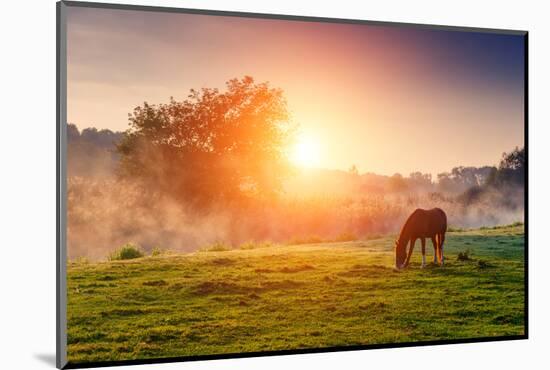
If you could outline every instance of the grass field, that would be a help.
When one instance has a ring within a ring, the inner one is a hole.
[[[68,358],[70,362],[136,359],[292,349],[513,335],[524,334],[524,227],[518,226],[448,233],[445,249],[446,267],[430,266],[420,270],[420,243],[417,242],[410,269],[394,271],[393,237],[351,242],[266,247],[253,249],[146,257],[125,261],[94,263],[70,263],[68,267]],[[470,259],[458,260],[457,255],[467,249],[471,250]],[[432,261],[433,249],[430,242],[427,246],[428,261]]]

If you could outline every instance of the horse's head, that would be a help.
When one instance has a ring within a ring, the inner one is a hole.
[[[399,242],[401,241],[396,239],[394,248],[395,250],[395,267],[398,269],[404,268],[403,264],[404,265],[406,258],[406,243]]]

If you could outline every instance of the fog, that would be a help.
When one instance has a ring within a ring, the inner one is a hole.
[[[286,243],[299,239],[332,240],[344,238],[366,238],[397,233],[409,214],[417,208],[439,207],[446,212],[449,226],[455,228],[473,228],[523,222],[524,212],[524,189],[522,181],[496,183],[494,177],[499,173],[495,167],[458,167],[439,175],[436,182],[429,175],[418,172],[408,175],[383,176],[371,173],[359,174],[355,167],[347,171],[315,169],[295,169],[285,181],[282,192],[277,197],[239,198],[232,200],[216,200],[200,207],[183,196],[175,196],[161,188],[168,181],[143,181],[135,178],[119,176],[117,171],[119,158],[115,150],[115,144],[123,135],[106,130],[85,129],[80,133],[74,125],[69,125],[68,172],[68,259],[83,257],[95,260],[105,259],[113,250],[129,242],[137,244],[147,252],[155,247],[181,252],[191,252],[215,242],[220,242],[234,247],[248,241]],[[168,165],[157,160],[153,165],[160,168]]]
[[[285,243],[295,239],[313,237],[329,240],[344,234],[351,234],[359,238],[396,233],[411,212],[417,208],[441,207],[447,214],[449,226],[457,228],[472,228],[505,224],[523,220],[523,189],[516,187],[504,191],[488,190],[468,202],[459,196],[450,194],[430,193],[372,195],[366,194],[342,196],[335,196],[318,194],[307,196],[287,196],[280,199],[248,204],[221,204],[202,211],[197,210],[145,186],[113,178],[96,179],[83,177],[70,177],[68,185],[68,246],[69,258],[85,257],[96,260],[105,259],[108,254],[121,245],[130,242],[140,245],[147,252],[154,247],[183,252],[190,252],[214,242],[221,242],[235,246],[248,241],[269,241]]]

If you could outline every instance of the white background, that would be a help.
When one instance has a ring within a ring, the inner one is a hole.
[[[0,226],[0,368],[30,369],[53,368],[55,361],[55,51],[55,0],[12,0],[2,2],[0,29],[1,98],[0,103]],[[251,369],[338,368],[360,369],[369,368],[456,369],[489,369],[548,368],[550,345],[550,296],[548,266],[550,245],[545,237],[549,182],[547,159],[549,125],[550,23],[544,1],[453,1],[429,0],[377,1],[373,2],[342,0],[328,2],[289,0],[256,1],[249,0],[156,1],[152,0],[128,1],[135,4],[317,16],[497,28],[523,29],[530,31],[529,95],[530,129],[530,214],[530,339],[520,341],[315,354],[140,366],[149,369]]]

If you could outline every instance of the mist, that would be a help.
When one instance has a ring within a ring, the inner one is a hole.
[[[155,178],[146,180],[130,176],[120,176],[119,167],[120,159],[115,148],[125,134],[106,130],[86,129],[81,132],[73,125],[69,125],[68,170],[68,259],[83,257],[95,260],[105,259],[114,250],[127,243],[138,244],[146,253],[155,248],[180,252],[192,252],[216,242],[220,242],[235,247],[244,242],[260,242],[291,243],[297,240],[319,240],[323,241],[368,238],[397,233],[409,215],[417,208],[440,208],[445,210],[450,228],[475,228],[523,222],[524,212],[524,190],[522,172],[523,153],[517,149],[509,154],[504,153],[500,167],[456,167],[432,180],[431,175],[415,172],[406,177],[399,174],[384,176],[371,173],[359,174],[354,165],[349,171],[314,169],[295,169],[285,178],[282,191],[277,196],[263,197],[257,196],[215,199],[205,203],[198,203],[189,196],[190,192],[166,192],[166,185],[183,184],[162,174],[175,174],[171,163],[155,157],[148,158],[147,166],[155,166]],[[204,183],[219,182],[206,195],[214,193],[224,186],[225,178],[212,177]]]
[[[221,242],[236,247],[242,243],[251,241],[285,243],[298,239],[317,238],[321,240],[334,240],[343,235],[352,235],[358,239],[397,233],[409,214],[417,208],[441,207],[447,214],[449,226],[455,228],[474,228],[507,224],[523,220],[524,189],[519,186],[509,187],[504,190],[490,188],[468,197],[461,193],[445,193],[429,191],[417,191],[385,192],[373,194],[357,191],[361,186],[352,182],[355,177],[340,172],[341,179],[337,180],[334,172],[328,170],[326,177],[340,190],[332,192],[330,183],[317,185],[316,189],[324,189],[306,194],[296,189],[281,198],[243,203],[221,203],[199,210],[153,188],[148,184],[119,179],[114,175],[105,177],[105,170],[100,170],[101,176],[71,176],[68,181],[68,251],[69,259],[84,257],[94,260],[103,260],[115,249],[129,242],[139,245],[144,251],[149,252],[155,247],[180,252],[192,252],[215,242]],[[320,181],[321,176],[317,174],[314,181]]]

